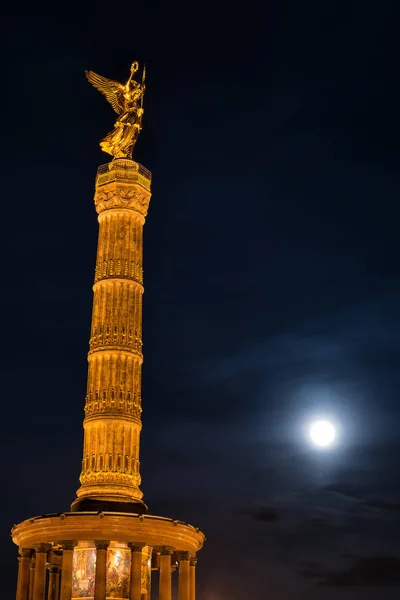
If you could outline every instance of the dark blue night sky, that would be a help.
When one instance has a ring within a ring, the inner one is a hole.
[[[15,596],[17,554],[8,534],[13,524],[30,516],[67,510],[78,486],[97,225],[93,201],[94,179],[98,165],[109,161],[97,145],[115,118],[108,104],[85,80],[85,68],[117,80],[126,80],[132,60],[146,61],[148,77],[143,131],[133,157],[153,172],[153,195],[145,228],[144,365],[143,398],[142,487],[150,512],[190,521],[205,531],[209,540],[198,561],[198,600],[332,600],[381,600],[397,598],[400,581],[400,273],[399,261],[400,135],[400,12],[395,2],[350,0],[346,2],[287,1],[252,4],[148,3],[76,11],[4,17],[1,27],[2,61],[2,132],[1,293],[2,335],[0,368],[3,416],[0,426],[3,495],[0,502],[0,568],[3,598]],[[337,447],[322,452],[310,447],[304,435],[305,422],[326,414],[341,425]]]

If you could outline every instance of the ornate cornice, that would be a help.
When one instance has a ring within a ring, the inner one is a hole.
[[[150,515],[142,516],[111,512],[84,512],[80,513],[66,513],[62,515],[53,515],[37,517],[23,522],[14,527],[12,532],[13,542],[22,547],[32,547],[49,540],[58,541],[64,548],[73,549],[74,542],[65,540],[91,541],[96,540],[113,540],[118,532],[118,541],[128,543],[133,541],[152,547],[160,547],[165,546],[181,551],[187,551],[187,555],[192,556],[201,549],[205,540],[204,534],[194,527],[185,523],[166,518]]]

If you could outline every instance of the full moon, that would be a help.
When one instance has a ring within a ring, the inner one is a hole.
[[[334,442],[336,435],[335,427],[330,421],[316,421],[310,425],[309,433],[310,437],[314,444],[321,447],[325,447],[329,446]]]

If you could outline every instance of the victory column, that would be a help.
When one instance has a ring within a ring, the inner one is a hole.
[[[51,514],[32,518],[13,527],[11,536],[19,548],[17,600],[125,599],[130,600],[150,600],[151,571],[159,570],[159,600],[172,600],[172,572],[178,571],[178,600],[195,600],[195,574],[196,554],[204,543],[204,535],[197,528],[177,520],[149,515],[142,499],[139,454],[141,423],[142,313],[143,276],[142,262],[143,228],[150,200],[151,173],[132,159],[132,152],[142,127],[145,69],[140,83],[135,80],[139,65],[134,61],[128,82],[122,84],[89,71],[85,74],[94,87],[104,94],[118,116],[113,129],[100,143],[102,150],[114,157],[111,162],[98,168],[95,186],[95,205],[98,215],[99,231],[95,278],[84,425],[84,447],[79,490],[69,512]]]

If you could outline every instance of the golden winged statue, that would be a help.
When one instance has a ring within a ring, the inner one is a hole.
[[[103,138],[100,143],[101,149],[115,158],[132,158],[132,152],[142,127],[143,105],[143,101],[145,89],[145,67],[143,68],[142,83],[137,82],[133,78],[139,67],[138,62],[134,62],[131,67],[130,76],[126,84],[122,84],[99,75],[91,71],[85,71],[87,79],[97,89],[102,92],[115,111],[119,115],[114,125],[114,129]]]

